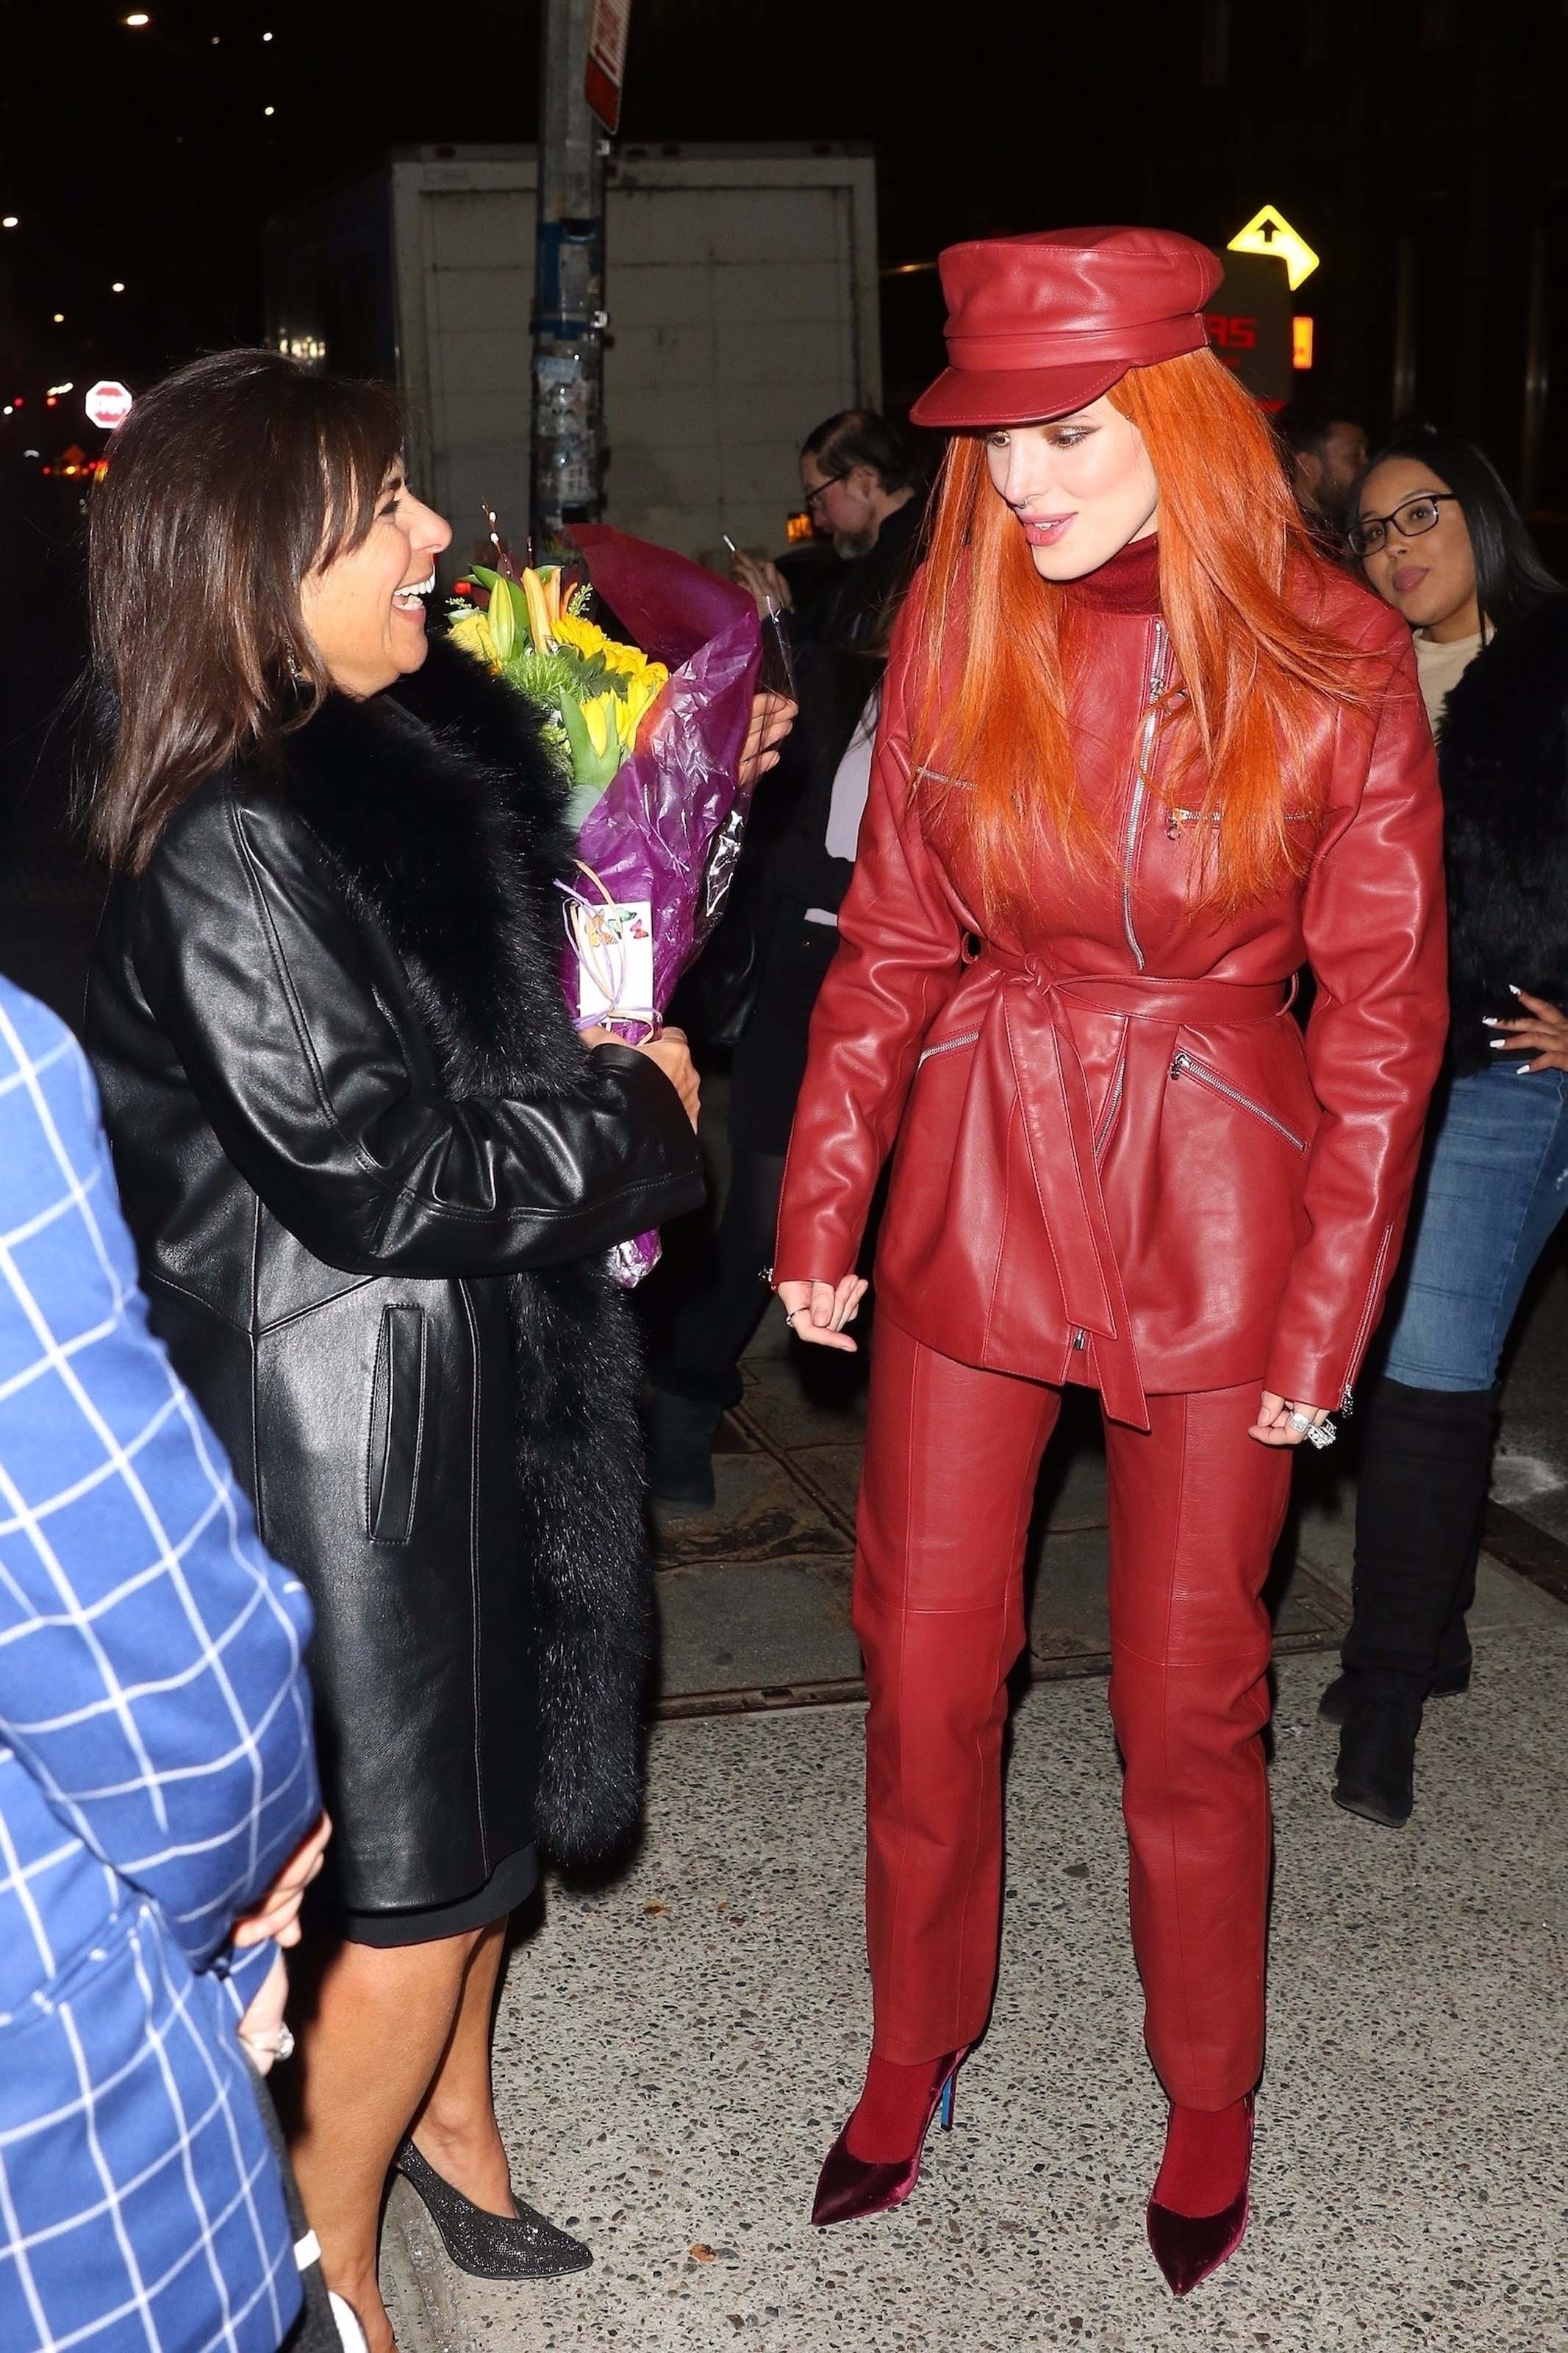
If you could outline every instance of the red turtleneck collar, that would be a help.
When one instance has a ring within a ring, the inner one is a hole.
[[[1067,594],[1078,602],[1094,609],[1129,615],[1153,615],[1160,612],[1158,533],[1130,542],[1095,571],[1060,584]]]

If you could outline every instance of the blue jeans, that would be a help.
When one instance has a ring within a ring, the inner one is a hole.
[[[1495,1384],[1504,1344],[1529,1277],[1568,1209],[1568,1073],[1554,1071],[1520,1074],[1511,1066],[1458,1078],[1436,1106],[1413,1208],[1405,1263],[1384,1317],[1380,1369],[1395,1382],[1426,1390],[1484,1391]]]

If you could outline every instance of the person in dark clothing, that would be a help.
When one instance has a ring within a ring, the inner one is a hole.
[[[764,613],[772,604],[789,613],[801,631],[825,644],[851,645],[868,632],[897,580],[909,541],[888,526],[899,513],[909,513],[905,530],[917,529],[923,504],[919,460],[906,439],[889,421],[872,410],[838,411],[814,428],[802,445],[798,466],[804,503],[817,534],[830,540],[843,567],[828,575],[827,583],[798,608],[790,584],[780,565],[738,552],[731,569]]]
[[[799,690],[799,715],[774,778],[753,818],[753,889],[747,917],[761,933],[762,973],[752,1013],[733,1053],[729,1115],[731,1179],[705,1276],[678,1304],[656,1360],[647,1419],[650,1486],[659,1499],[693,1506],[715,1501],[710,1447],[721,1411],[740,1399],[739,1359],[768,1304],[767,1271],[791,1123],[805,1070],[811,1011],[837,945],[837,915],[851,874],[876,727],[876,699],[895,611],[915,566],[925,505],[914,459],[892,427],[870,411],[843,411],[815,428],[800,451],[801,487],[818,529],[831,535],[843,560],[810,603],[797,607],[778,567],[739,554],[733,569],[765,613],[771,604],[787,613]]]
[[[1415,1748],[1426,1698],[1465,1691],[1472,1670],[1465,1615],[1473,1599],[1494,1441],[1500,1359],[1528,1278],[1568,1211],[1568,598],[1542,565],[1504,486],[1483,454],[1456,436],[1419,427],[1385,447],[1359,483],[1350,542],[1372,586],[1412,625],[1423,694],[1436,737],[1444,801],[1449,921],[1451,1021],[1446,1085],[1435,1101],[1405,1259],[1383,1334],[1381,1375],[1368,1386],[1356,1530],[1353,1616],[1340,1676],[1323,1695],[1322,1714],[1343,1725],[1334,1797],[1345,1810],[1394,1828],[1413,1810]]]
[[[1342,534],[1352,513],[1347,501],[1367,465],[1368,447],[1365,427],[1327,403],[1304,399],[1290,403],[1275,417],[1274,425],[1283,448],[1288,473],[1300,511],[1314,534],[1330,543],[1323,551],[1342,562]]]
[[[295,2166],[329,2284],[360,2311],[373,2353],[393,2353],[374,2267],[379,2211],[394,2163],[420,2195],[458,2265],[495,2279],[577,2271],[589,2252],[514,2197],[490,2093],[490,2021],[510,1914],[534,1883],[536,1839],[563,1861],[604,1855],[636,1824],[650,1615],[629,1315],[604,1262],[609,1247],[701,1201],[695,1072],[678,1030],[637,1049],[572,1027],[561,987],[556,878],[570,867],[562,786],[531,707],[452,646],[426,644],[423,603],[451,532],[405,480],[396,405],[380,387],[310,375],[276,353],[235,351],[198,361],[139,397],[94,504],[89,572],[97,680],[110,719],[91,795],[94,840],[117,874],[94,957],[86,1031],[154,1329],[226,1445],[269,1547],[305,1584],[316,1614],[310,1664],[331,1841],[314,2009],[300,2024]]]

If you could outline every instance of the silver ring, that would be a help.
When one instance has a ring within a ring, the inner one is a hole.
[[[1293,1409],[1289,1414],[1289,1423],[1291,1428],[1299,1432],[1310,1432],[1312,1426],[1310,1417]]]
[[[809,1313],[809,1309],[803,1306],[786,1312],[786,1323],[793,1326],[793,1323],[797,1315]]]
[[[272,2037],[241,2036],[241,2040],[258,2053],[266,2054],[278,2063],[285,2062],[293,2055],[296,2046],[294,2034],[288,2025],[284,2023]]]
[[[1335,1442],[1338,1433],[1332,1419],[1327,1419],[1322,1423],[1310,1428],[1307,1433],[1308,1441],[1321,1451]]]

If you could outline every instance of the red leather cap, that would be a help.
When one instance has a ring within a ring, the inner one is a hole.
[[[1056,230],[957,244],[942,252],[938,265],[949,311],[944,333],[951,364],[912,406],[910,417],[919,425],[957,429],[1043,421],[1080,408],[1110,389],[1129,369],[1205,348],[1204,309],[1222,281],[1223,266],[1210,248],[1177,232],[1115,227]]]

